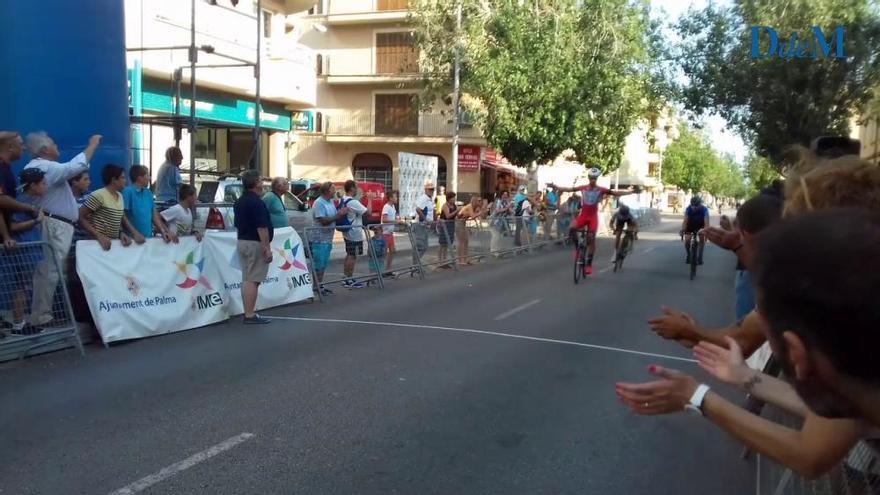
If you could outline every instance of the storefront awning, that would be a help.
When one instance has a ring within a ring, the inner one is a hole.
[[[509,173],[521,179],[527,179],[528,176],[526,171],[510,164],[501,162],[487,160],[483,159],[481,163],[483,167],[496,170],[496,171]]]

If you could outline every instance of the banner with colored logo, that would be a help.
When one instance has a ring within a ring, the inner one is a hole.
[[[222,281],[211,274],[211,267],[215,262],[206,258],[203,244],[190,237],[181,237],[179,244],[166,244],[160,239],[148,239],[145,244],[124,247],[117,241],[113,241],[110,251],[104,251],[96,241],[79,241],[76,245],[76,265],[94,321],[105,343],[163,334],[200,327],[225,320],[227,316],[224,310],[227,294]]]
[[[290,227],[275,230],[272,244],[273,259],[270,264],[266,280],[260,285],[256,310],[260,310],[301,301],[313,297],[312,283],[305,256],[305,248],[297,232]],[[222,280],[222,287],[226,293],[224,297],[225,309],[228,315],[238,315],[243,313],[241,291],[242,274],[240,261],[237,250],[237,237],[235,232],[212,232],[207,233],[203,241],[208,258],[217,262],[210,264],[211,279]]]

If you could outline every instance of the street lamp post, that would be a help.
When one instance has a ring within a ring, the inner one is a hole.
[[[456,3],[456,20],[455,43],[454,66],[454,101],[453,138],[452,161],[452,169],[448,173],[447,190],[453,192],[457,193],[460,131],[460,77],[461,49],[460,42],[462,18],[462,2],[459,0]]]

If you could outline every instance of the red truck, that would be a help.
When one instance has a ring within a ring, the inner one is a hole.
[[[360,202],[369,207],[371,211],[364,215],[364,223],[367,224],[381,223],[381,214],[386,198],[385,199],[386,192],[383,184],[375,182],[357,182],[358,187],[363,193]],[[297,196],[311,207],[319,195],[318,190],[321,183],[314,183],[307,189],[299,193]],[[336,190],[337,199],[342,198],[344,182],[333,182]],[[370,199],[372,203],[370,206]]]

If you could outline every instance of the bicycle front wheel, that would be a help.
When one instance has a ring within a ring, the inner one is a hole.
[[[583,276],[583,272],[584,268],[583,263],[583,249],[581,246],[577,246],[575,251],[574,274],[574,283],[578,284]]]
[[[691,245],[690,262],[691,260],[690,269],[690,280],[694,280],[697,272],[698,260],[697,258],[698,254],[698,243],[692,243]]]

